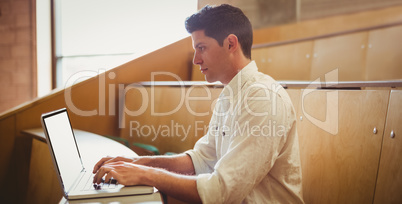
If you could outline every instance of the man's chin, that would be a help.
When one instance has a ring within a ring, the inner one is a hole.
[[[213,83],[218,81],[219,80],[209,78],[209,76],[208,78],[206,74],[205,76],[205,80],[209,83]]]

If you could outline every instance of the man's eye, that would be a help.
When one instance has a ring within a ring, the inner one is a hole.
[[[199,47],[199,50],[202,51],[206,48],[204,47]]]

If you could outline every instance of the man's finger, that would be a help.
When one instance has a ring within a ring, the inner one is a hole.
[[[113,179],[118,180],[118,175],[116,171],[112,169],[112,170],[108,172],[108,173],[105,177],[105,183],[109,183],[112,178],[115,178]]]
[[[103,164],[107,161],[113,159],[113,157],[111,157],[107,156],[109,157],[104,157],[96,163],[93,169],[93,173],[96,173]]]
[[[102,177],[106,174],[112,170],[112,167],[106,166],[102,166],[97,172],[94,177],[93,183],[100,184],[102,180]]]

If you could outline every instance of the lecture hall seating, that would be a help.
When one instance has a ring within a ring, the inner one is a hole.
[[[400,82],[394,80],[401,79],[401,43],[399,39],[401,35],[402,7],[393,7],[302,22],[255,31],[253,54],[261,70],[283,81],[295,105],[298,116],[298,127],[301,151],[306,203],[323,203],[402,202],[401,196],[398,191],[402,186],[401,178],[392,176],[402,174],[401,140],[399,136],[400,132],[402,92]],[[151,137],[130,136],[126,128],[120,129],[122,116],[119,112],[119,107],[124,104],[132,111],[140,104],[134,89],[124,92],[125,88],[134,83],[152,80],[152,72],[169,72],[175,74],[183,81],[202,80],[197,69],[191,66],[193,52],[190,37],[125,64],[100,75],[77,84],[70,88],[55,91],[47,96],[34,100],[10,110],[0,115],[0,131],[1,135],[0,180],[9,184],[6,189],[0,189],[2,201],[8,203],[25,202],[27,193],[33,191],[25,185],[29,177],[31,151],[39,146],[32,144],[32,139],[20,132],[26,129],[41,127],[39,117],[43,113],[69,105],[73,127],[102,135],[120,136],[133,141],[154,144],[163,152],[179,152],[191,147],[205,129],[190,130],[197,132],[198,137],[158,137],[153,142]],[[184,93],[190,93],[187,97],[207,97],[200,100],[192,100],[188,105],[198,112],[211,114],[210,109],[221,88],[217,86],[185,86]],[[135,119],[149,125],[168,125],[172,118],[179,123],[187,125],[192,124],[196,121],[206,124],[210,115],[206,114],[196,117],[188,116],[188,109],[182,107],[170,118],[166,116],[152,117],[147,110]],[[338,129],[327,126],[338,131],[334,135],[317,127],[316,124],[325,121],[325,111],[326,97],[337,94],[339,101]],[[172,110],[178,101],[172,95],[184,94],[177,87],[161,86],[154,89],[156,96],[155,110],[161,112]],[[314,86],[310,87],[302,82],[310,82],[319,79],[325,81],[323,75],[338,67],[338,79],[344,82],[331,87],[318,88]],[[154,77],[155,81],[177,81],[175,77],[161,74]],[[211,97],[204,95],[211,90]],[[151,91],[151,87],[144,86],[147,91]],[[314,90],[305,96],[306,90]],[[78,114],[79,110],[84,111],[85,115]],[[378,85],[378,79],[385,82]],[[298,85],[293,81],[302,81]],[[392,131],[396,137],[390,137]],[[132,120],[126,117],[125,122]]]

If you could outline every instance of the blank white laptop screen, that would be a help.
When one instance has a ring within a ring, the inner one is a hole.
[[[42,125],[46,134],[49,148],[57,169],[64,193],[65,197],[69,199],[99,198],[104,197],[130,195],[149,194],[154,192],[153,186],[143,186],[139,185],[133,186],[125,186],[120,184],[103,186],[96,190],[91,181],[90,176],[93,176],[92,172],[86,172],[83,164],[81,158],[71,124],[68,116],[67,109],[63,108],[63,109],[48,113],[42,115]]]
[[[44,118],[46,126],[47,134],[49,138],[52,145],[55,159],[59,168],[58,169],[60,174],[66,191],[70,190],[74,182],[78,177],[78,176],[83,169],[83,167],[72,130],[70,122],[66,110],[60,114],[52,115],[54,116]]]

